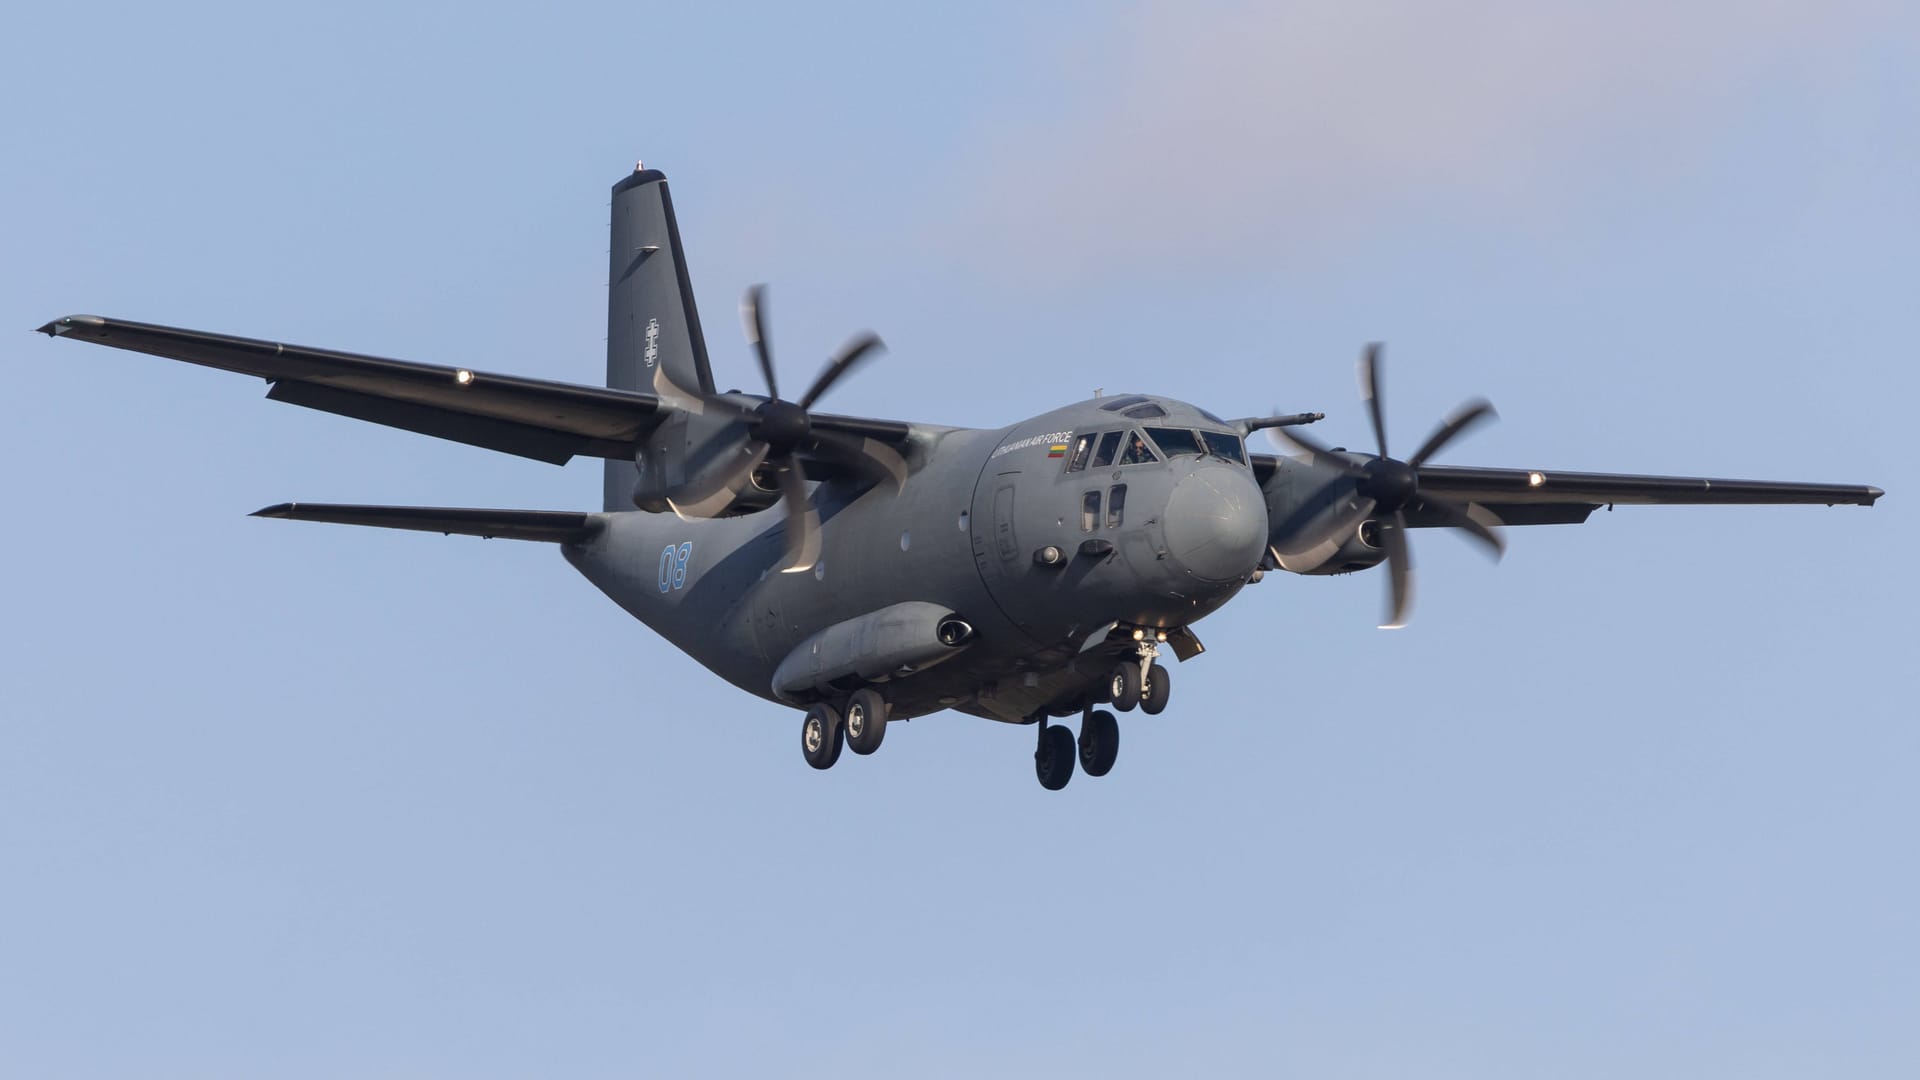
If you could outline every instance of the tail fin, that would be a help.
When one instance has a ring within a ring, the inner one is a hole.
[[[682,390],[710,394],[716,391],[665,176],[661,171],[638,168],[612,188],[607,350],[607,386],[653,393],[661,376]],[[607,511],[634,509],[635,464],[611,459],[605,465],[603,505]]]

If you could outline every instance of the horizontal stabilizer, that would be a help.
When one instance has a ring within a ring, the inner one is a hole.
[[[553,543],[577,543],[593,537],[602,527],[601,515],[578,512],[298,503],[283,503],[257,510],[252,516],[423,531]]]

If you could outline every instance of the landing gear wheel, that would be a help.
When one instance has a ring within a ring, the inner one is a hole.
[[[811,767],[822,771],[832,767],[840,755],[845,736],[840,714],[833,707],[819,702],[808,709],[803,720],[802,735],[803,756]]]
[[[1168,703],[1170,695],[1170,675],[1166,668],[1156,664],[1148,672],[1145,687],[1140,704],[1141,710],[1150,715],[1157,715],[1164,711]]]
[[[1081,767],[1090,776],[1098,777],[1106,775],[1114,765],[1118,753],[1119,731],[1115,716],[1104,710],[1089,710],[1084,716],[1078,741],[1078,754]]]
[[[1118,710],[1123,712],[1132,710],[1140,701],[1141,693],[1139,664],[1132,662],[1125,662],[1115,666],[1107,677],[1105,689],[1106,699]]]
[[[1076,752],[1073,734],[1068,728],[1047,725],[1039,734],[1035,758],[1036,773],[1041,785],[1048,790],[1056,791],[1064,788],[1073,775]]]
[[[884,737],[887,723],[887,704],[880,692],[872,688],[863,688],[852,693],[846,707],[845,718],[846,742],[854,752],[863,756],[872,754],[879,748]]]

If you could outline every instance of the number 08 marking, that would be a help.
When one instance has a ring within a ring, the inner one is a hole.
[[[692,549],[692,542],[684,542],[678,545],[669,545],[664,548],[659,563],[659,589],[663,594],[683,589],[687,581],[688,567]]]

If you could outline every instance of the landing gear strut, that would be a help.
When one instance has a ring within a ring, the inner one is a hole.
[[[1117,663],[1107,677],[1101,693],[1104,700],[1123,712],[1139,707],[1149,714],[1157,715],[1165,709],[1170,695],[1170,682],[1166,668],[1157,664],[1160,632],[1149,630],[1135,630],[1134,658]]]

